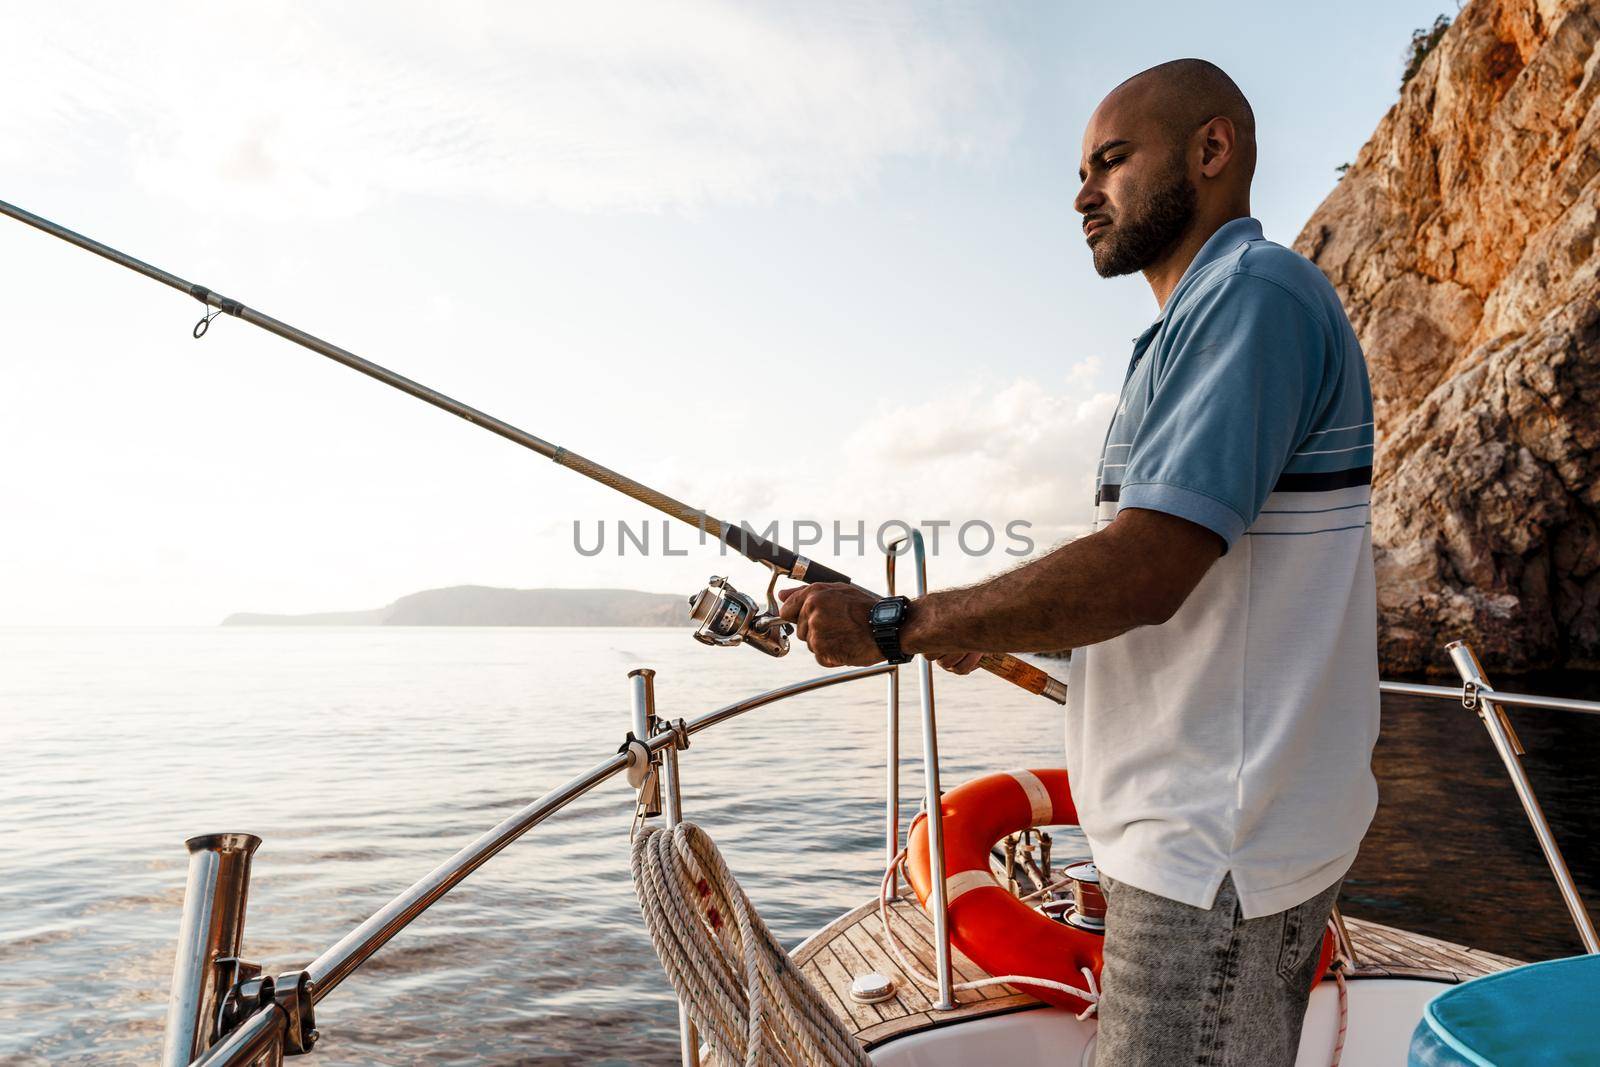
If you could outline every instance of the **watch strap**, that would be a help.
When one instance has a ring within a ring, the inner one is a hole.
[[[910,661],[913,657],[903,651],[900,642],[900,632],[908,613],[910,601],[907,597],[885,597],[877,602],[869,614],[870,627],[875,642],[889,664],[902,664]],[[882,623],[875,621],[881,605],[897,601],[899,609],[894,622]]]

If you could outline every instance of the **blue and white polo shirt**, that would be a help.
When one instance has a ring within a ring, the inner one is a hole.
[[[1200,250],[1156,321],[1137,340],[1117,411],[1105,439],[1098,482],[1096,528],[1109,524],[1123,506],[1179,515],[1215,532],[1228,547],[1173,618],[1073,652],[1067,715],[1067,762],[1077,807],[1097,862],[1113,878],[1191,906],[1210,908],[1223,877],[1231,872],[1247,919],[1299,905],[1346,874],[1375,810],[1378,790],[1369,764],[1379,728],[1375,592],[1369,511],[1374,418],[1364,358],[1333,287],[1309,260],[1264,239],[1259,221],[1243,217],[1221,227]]]

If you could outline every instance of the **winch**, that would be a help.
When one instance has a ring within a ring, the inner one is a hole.
[[[707,587],[689,598],[690,616],[698,625],[693,635],[696,640],[708,645],[725,646],[747,644],[771,656],[780,657],[787,655],[792,624],[779,618],[774,593],[779,571],[775,568],[767,589],[765,610],[750,596],[735,589],[727,578],[712,576]]]
[[[1104,933],[1107,907],[1097,866],[1090,861],[1075,864],[1066,868],[1061,874],[1069,884],[1070,891],[1064,898],[1054,891],[1050,894],[1052,898],[1041,905],[1041,910],[1060,921],[1076,927],[1096,933]]]

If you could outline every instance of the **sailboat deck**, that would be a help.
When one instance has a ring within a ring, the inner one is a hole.
[[[876,901],[854,908],[806,941],[792,955],[804,974],[823,993],[840,1017],[850,1022],[858,1039],[869,1049],[893,1038],[960,1019],[1001,1014],[1040,1006],[1038,999],[1005,985],[956,992],[957,1007],[950,1011],[934,1012],[929,993],[903,970],[886,949]],[[1519,965],[1520,961],[1348,916],[1345,921],[1358,963],[1352,977],[1407,977],[1459,982]],[[890,905],[890,917],[902,951],[927,974],[935,974],[932,920],[912,899],[898,899]],[[875,1005],[856,1003],[848,993],[854,977],[871,972],[887,976],[895,983],[895,998]],[[952,966],[957,983],[989,977],[977,964],[953,949]]]

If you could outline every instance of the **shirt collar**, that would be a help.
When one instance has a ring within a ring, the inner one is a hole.
[[[1167,311],[1171,309],[1184,286],[1199,270],[1220,259],[1248,241],[1264,239],[1262,224],[1255,217],[1245,216],[1228,221],[1214,231],[1194,257],[1153,325],[1157,325],[1164,321]]]

